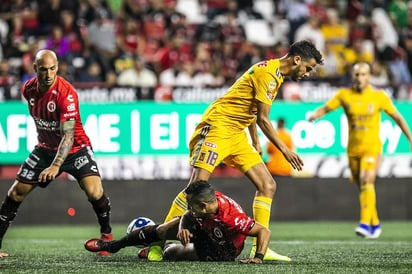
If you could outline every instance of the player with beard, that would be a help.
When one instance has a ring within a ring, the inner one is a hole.
[[[291,45],[287,54],[279,59],[272,59],[256,63],[240,77],[230,88],[226,94],[216,100],[207,108],[190,141],[190,164],[194,167],[189,184],[201,180],[207,181],[216,167],[222,162],[239,170],[246,175],[257,189],[253,203],[253,209],[254,219],[268,229],[269,224],[272,200],[276,190],[276,183],[267,169],[261,157],[262,150],[258,138],[256,123],[265,135],[281,152],[294,169],[301,170],[303,165],[302,159],[285,145],[276,132],[269,118],[271,107],[278,90],[284,81],[285,77],[289,77],[296,81],[309,76],[314,71],[316,66],[323,62],[321,54],[310,41],[299,41]],[[165,221],[168,222],[177,216],[181,216],[187,209],[186,198],[182,190],[174,200]],[[150,261],[162,261],[162,245],[151,245],[147,256]],[[291,261],[288,257],[280,255],[273,251],[268,249],[263,260],[274,260]],[[245,128],[248,128],[252,141],[253,146],[249,144]],[[254,257],[256,247],[252,246],[251,258]]]
[[[97,165],[94,158],[90,141],[83,128],[80,117],[78,97],[76,92],[72,85],[57,75],[58,69],[58,61],[55,53],[50,50],[41,50],[35,55],[34,70],[37,76],[30,79],[23,85],[22,94],[28,103],[29,113],[33,118],[36,126],[38,137],[38,143],[34,149],[19,169],[16,178],[0,208],[0,247],[5,234],[10,224],[16,216],[19,206],[31,191],[38,186],[42,188],[46,187],[63,172],[70,174],[77,180],[80,186],[84,191],[96,214],[100,227],[101,239],[112,240],[110,221],[110,203],[108,198],[104,193]],[[100,256],[108,256],[109,252],[100,252]],[[8,256],[7,253],[0,252],[0,257]]]
[[[359,225],[356,227],[355,232],[359,236],[367,238],[378,238],[381,234],[382,230],[380,226],[376,205],[375,181],[381,160],[382,148],[379,132],[381,120],[381,110],[392,118],[401,129],[407,138],[412,150],[412,139],[409,127],[390,99],[386,94],[384,90],[375,89],[369,83],[371,72],[370,65],[362,62],[354,65],[352,69],[352,78],[353,82],[351,88],[342,88],[325,104],[314,111],[312,115],[309,117],[309,121],[313,121],[342,106],[348,121],[348,136],[347,153],[352,182],[356,183],[359,189],[360,217]]]

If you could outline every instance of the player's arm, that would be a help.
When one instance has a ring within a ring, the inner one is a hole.
[[[251,137],[252,143],[253,146],[260,155],[262,155],[262,149],[259,140],[257,130],[256,121],[257,120],[253,121],[251,125],[248,127],[249,133]]]
[[[395,113],[387,113],[395,122],[401,129],[407,138],[410,145],[410,149],[412,150],[412,138],[411,133],[409,127],[404,118],[398,111],[393,112]]]
[[[182,216],[180,220],[179,227],[177,235],[177,238],[184,246],[190,243],[190,239],[194,236],[193,235],[188,228],[189,228],[191,223],[192,223],[192,218],[189,211],[185,211],[187,212]]]
[[[257,118],[256,122],[267,138],[281,151],[285,158],[291,165],[294,169],[298,170],[302,170],[303,162],[301,158],[297,154],[290,150],[277,134],[269,118],[269,114],[271,106],[262,102],[258,101],[257,104]]]
[[[73,119],[71,120],[65,121],[61,123],[61,128],[62,138],[59,145],[56,155],[53,161],[50,166],[41,172],[38,179],[39,182],[45,182],[48,180],[54,180],[57,175],[59,171],[61,166],[67,157],[72,146],[74,142],[75,122],[77,122]]]
[[[243,260],[239,261],[242,263],[255,263],[259,264],[263,262],[263,257],[267,250],[269,243],[271,235],[271,233],[269,229],[260,224],[256,222],[255,223],[252,229],[250,230],[248,235],[257,238],[257,241],[255,257],[253,258]]]
[[[330,112],[332,110],[326,105],[324,105],[314,110],[312,114],[308,117],[308,121],[312,122],[322,117],[326,114]]]

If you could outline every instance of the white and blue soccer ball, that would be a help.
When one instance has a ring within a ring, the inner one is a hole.
[[[155,222],[149,218],[145,217],[139,217],[131,221],[127,228],[126,233],[129,234],[137,229],[142,228],[149,225],[155,225]]]

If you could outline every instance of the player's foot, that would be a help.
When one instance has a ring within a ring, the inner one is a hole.
[[[147,259],[148,257],[148,255],[149,247],[145,247],[141,249],[140,249],[138,253],[138,257],[141,259]]]
[[[379,224],[377,225],[373,225],[371,228],[371,230],[369,238],[373,238],[374,239],[379,238],[382,232],[382,230]]]
[[[268,248],[264,256],[263,261],[280,261],[289,262],[293,260],[287,256],[285,256],[277,253],[269,248]],[[252,246],[252,248],[250,254],[250,258],[254,258],[256,251],[256,246]]]
[[[113,236],[112,233],[107,233],[109,234],[103,233],[101,233],[101,237],[100,239],[104,241],[111,241],[113,240]],[[102,257],[110,256],[110,252],[105,251],[101,251],[97,254]]]
[[[357,235],[365,238],[369,238],[371,234],[370,233],[370,226],[362,223],[361,222],[357,228],[356,226],[355,232]]]
[[[85,249],[92,252],[101,252],[105,251],[108,252],[109,248],[110,250],[109,243],[109,242],[100,239],[94,238],[86,241],[84,245]]]
[[[157,262],[162,261],[163,259],[163,249],[161,246],[157,245],[151,245],[148,250],[147,257],[148,261]]]

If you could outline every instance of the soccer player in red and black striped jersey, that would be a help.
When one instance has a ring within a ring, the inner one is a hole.
[[[184,260],[219,261],[234,261],[241,253],[244,247],[244,243],[247,236],[257,237],[257,248],[254,257],[240,260],[241,263],[252,263],[261,264],[269,243],[271,233],[269,229],[258,223],[252,218],[247,216],[239,204],[229,197],[217,191],[206,181],[198,181],[189,185],[185,190],[188,203],[188,209],[182,217],[175,218],[170,221],[160,225],[147,226],[136,230],[119,240],[113,241],[107,241],[99,239],[90,239],[84,244],[87,250],[94,252],[105,250],[114,253],[127,246],[148,245],[155,241],[170,239],[171,240],[179,240],[180,244],[171,243],[165,247],[163,255],[167,260],[179,261]]]
[[[58,68],[58,61],[54,52],[50,50],[41,50],[35,55],[34,70],[37,75],[24,84],[22,90],[23,97],[27,100],[30,114],[33,118],[36,126],[38,137],[38,143],[34,149],[22,165],[0,209],[0,248],[4,236],[10,224],[17,214],[18,208],[28,194],[37,186],[44,188],[63,172],[70,174],[76,179],[86,194],[96,214],[100,227],[101,239],[112,239],[110,220],[110,203],[108,198],[104,193],[98,168],[93,155],[90,141],[83,128],[80,116],[78,98],[77,94],[73,86],[61,77],[57,76]],[[109,252],[101,252],[100,256],[108,256]],[[8,256],[7,253],[0,252],[0,257]]]

